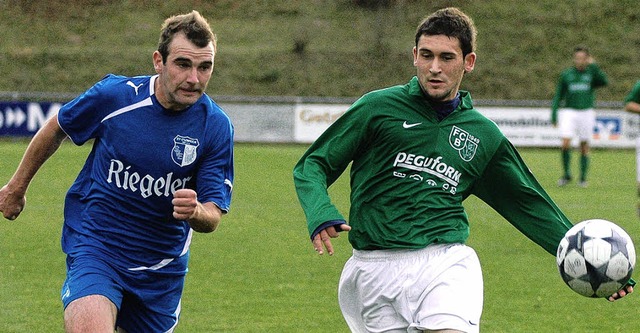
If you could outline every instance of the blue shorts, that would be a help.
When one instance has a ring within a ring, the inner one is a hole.
[[[116,326],[125,330],[129,333],[144,332],[172,332],[179,320],[181,299],[184,283],[185,274],[165,274],[150,270],[140,271],[131,271],[122,269],[112,265],[101,258],[91,255],[83,255],[75,257],[67,256],[67,276],[61,292],[62,301],[65,308],[74,300],[90,295],[101,295],[107,297],[118,309]]]

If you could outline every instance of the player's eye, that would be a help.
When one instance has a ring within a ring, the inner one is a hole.
[[[181,68],[187,68],[191,67],[190,63],[186,62],[177,62],[176,65]]]

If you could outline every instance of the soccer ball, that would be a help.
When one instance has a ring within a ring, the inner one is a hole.
[[[628,234],[621,228],[612,222],[601,219],[591,219],[576,224],[567,232],[561,241],[557,250],[557,263],[560,274],[565,283],[574,291],[584,296],[593,298],[608,297],[620,290],[630,279],[635,265],[636,257],[634,245]]]

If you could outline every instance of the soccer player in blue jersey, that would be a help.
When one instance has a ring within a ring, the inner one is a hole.
[[[168,18],[162,28],[158,49],[152,57],[156,75],[129,77],[108,75],[77,98],[62,107],[57,115],[48,120],[31,141],[14,175],[0,191],[0,209],[5,218],[15,220],[25,206],[27,187],[38,170],[67,137],[77,146],[93,140],[93,148],[65,200],[62,248],[67,255],[67,276],[61,294],[64,310],[64,324],[67,332],[172,332],[178,323],[184,280],[187,269],[190,242],[194,231],[206,233],[214,231],[229,208],[233,181],[233,127],[228,117],[205,92],[214,64],[217,38],[206,21],[197,11]]]

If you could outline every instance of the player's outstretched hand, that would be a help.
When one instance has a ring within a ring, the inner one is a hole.
[[[611,302],[615,301],[633,292],[633,286],[629,284],[626,285],[626,286],[621,289],[621,290],[614,294],[609,297],[608,300]]]
[[[173,206],[173,217],[179,220],[187,220],[193,216],[196,211],[198,204],[197,198],[197,194],[194,190],[188,189],[179,189],[174,193],[174,197],[172,201]]]
[[[342,231],[347,231],[352,230],[350,226],[346,224],[340,224],[338,225],[332,225],[324,229],[317,234],[312,240],[313,246],[316,252],[320,255],[324,255],[324,247],[329,254],[329,255],[333,255],[334,252],[333,247],[331,242],[331,238],[335,238],[339,237],[339,231],[335,229],[338,228]]]
[[[0,212],[2,213],[3,217],[9,220],[15,220],[23,210],[26,203],[26,197],[21,194],[17,194],[9,189],[7,184],[0,189]]]

